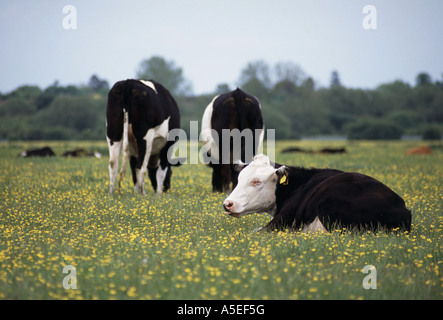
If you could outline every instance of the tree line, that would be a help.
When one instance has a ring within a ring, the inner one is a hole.
[[[426,73],[418,73],[414,86],[400,80],[380,85],[373,89],[363,89],[347,88],[342,85],[338,71],[332,71],[329,87],[319,87],[312,78],[305,73],[299,65],[289,62],[281,62],[271,66],[263,60],[248,63],[241,71],[237,86],[260,99],[266,129],[275,129],[276,139],[297,139],[304,136],[327,135],[344,135],[351,139],[398,139],[403,135],[417,135],[427,139],[440,139],[443,132],[443,80],[434,80]],[[62,86],[57,82],[44,89],[34,86],[24,85],[6,94],[0,94],[0,140],[100,140],[105,138],[105,115],[107,96],[110,86],[109,82],[93,74],[86,84],[78,86]],[[179,105],[182,129],[189,131],[189,121],[200,121],[205,108],[215,95],[235,89],[226,83],[219,83],[212,93],[198,95],[192,94],[192,83],[184,77],[183,70],[172,61],[167,61],[162,57],[154,56],[141,62],[135,76],[140,79],[153,79],[165,85],[171,92]]]

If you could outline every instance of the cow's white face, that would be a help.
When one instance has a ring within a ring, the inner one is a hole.
[[[264,155],[257,155],[249,165],[239,164],[245,168],[240,173],[238,177],[238,183],[236,187],[226,199],[223,204],[227,214],[234,217],[238,217],[254,213],[267,213],[273,216],[276,209],[276,201],[275,192],[278,181],[285,173],[287,169],[285,166],[276,169],[271,165],[268,157]]]

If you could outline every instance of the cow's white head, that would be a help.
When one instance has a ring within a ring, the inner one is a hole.
[[[241,171],[238,177],[238,184],[232,192],[226,199],[223,204],[227,214],[234,217],[238,217],[254,213],[267,213],[273,216],[276,209],[276,198],[275,193],[277,185],[282,178],[286,175],[287,167],[282,166],[277,169],[272,166],[268,157],[261,154],[254,157],[253,161],[248,165],[241,163],[237,165]]]

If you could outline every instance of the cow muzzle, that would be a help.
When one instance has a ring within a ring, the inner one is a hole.
[[[223,202],[223,206],[225,210],[225,214],[230,215],[230,216],[238,218],[241,214],[239,213],[235,213],[235,208],[236,206],[234,201],[230,200],[226,200]]]

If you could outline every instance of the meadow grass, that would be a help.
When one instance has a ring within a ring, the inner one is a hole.
[[[134,195],[129,169],[120,194],[109,195],[107,146],[104,142],[0,143],[0,298],[5,299],[443,299],[442,251],[441,247],[443,232],[442,195],[443,185],[443,150],[437,147],[431,155],[405,156],[405,150],[418,142],[343,142],[281,141],[276,144],[276,160],[281,163],[309,167],[326,167],[359,172],[373,176],[386,184],[404,198],[413,215],[411,233],[356,233],[339,230],[329,233],[276,232],[258,233],[252,231],[270,221],[267,215],[253,215],[236,219],[224,215],[222,205],[225,194],[212,193],[211,170],[203,165],[184,165],[173,170],[172,189],[164,196],[155,196],[147,179],[147,196]],[[316,150],[326,146],[345,146],[349,153],[337,155],[281,153],[282,148],[295,145]],[[50,144],[58,156],[54,158],[16,158],[26,148]],[[101,151],[103,158],[64,158],[60,156],[63,151],[78,147]],[[377,274],[377,289],[363,289],[362,282],[367,275],[361,271],[367,265],[375,266]],[[68,275],[61,272],[67,264],[76,267],[77,289],[63,289],[63,279]]]

